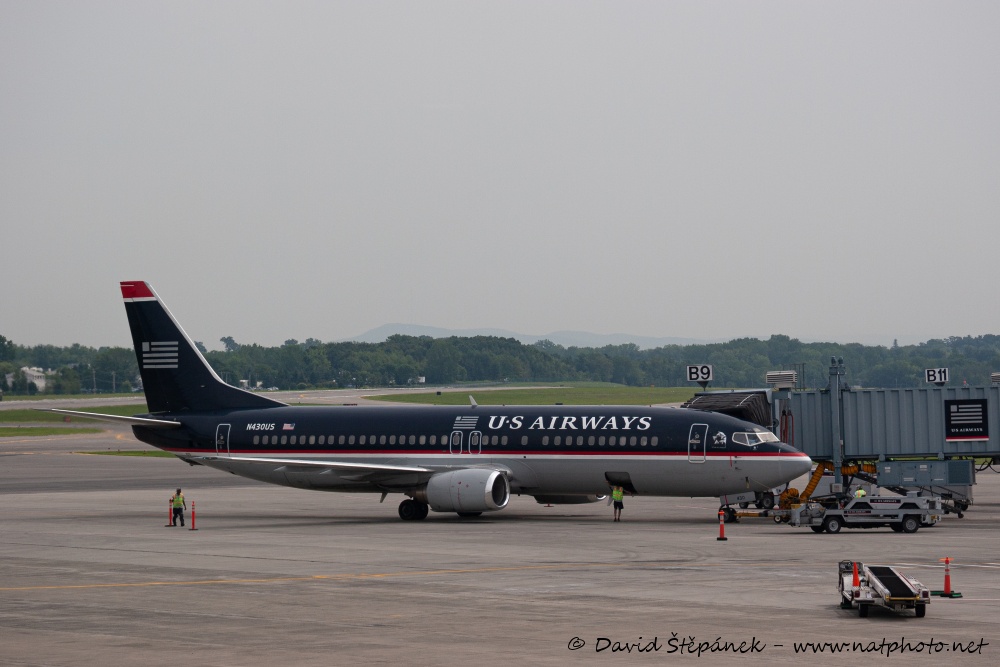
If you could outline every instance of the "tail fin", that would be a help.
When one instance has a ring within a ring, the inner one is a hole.
[[[121,288],[149,410],[153,413],[276,407],[284,404],[260,395],[251,393],[227,384],[220,379],[150,286],[142,281],[121,282]]]

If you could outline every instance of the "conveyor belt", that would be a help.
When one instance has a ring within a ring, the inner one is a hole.
[[[889,591],[890,597],[897,598],[911,598],[916,597],[916,593],[891,567],[885,566],[870,566],[867,569],[871,576],[875,578]]]

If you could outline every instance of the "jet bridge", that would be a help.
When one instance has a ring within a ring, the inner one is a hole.
[[[855,389],[842,384],[844,366],[839,361],[831,367],[831,386],[822,390],[795,391],[772,389],[699,392],[684,407],[731,414],[773,429],[782,439],[808,454],[815,461],[829,463],[834,476],[828,489],[830,493],[848,495],[853,479],[874,482],[903,496],[912,491],[941,496],[946,510],[960,514],[972,504],[972,488],[975,483],[975,459],[1000,463],[1000,386],[978,387],[928,387],[904,389]],[[770,509],[777,494],[756,494],[754,498],[739,498],[741,505],[751,501],[759,508]]]

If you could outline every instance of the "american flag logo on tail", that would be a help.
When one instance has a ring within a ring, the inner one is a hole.
[[[154,341],[154,342],[142,342],[142,365],[143,369],[178,369],[178,341]]]

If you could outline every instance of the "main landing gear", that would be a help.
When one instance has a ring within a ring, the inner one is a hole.
[[[400,503],[398,510],[400,518],[404,520],[422,520],[427,517],[429,509],[427,504],[408,498]]]

